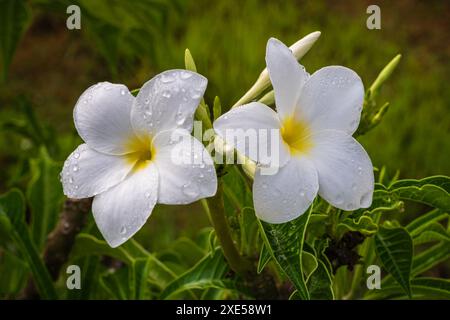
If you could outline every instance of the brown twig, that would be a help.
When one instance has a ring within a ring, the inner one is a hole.
[[[75,240],[76,235],[80,232],[86,221],[87,215],[90,211],[92,202],[92,198],[88,198],[86,199],[66,199],[65,201],[63,210],[58,223],[54,229],[48,236],[46,245],[44,250],[43,259],[46,266],[54,282],[58,279],[61,267],[67,262],[70,253]],[[39,294],[31,277],[20,297],[23,299],[39,299]]]

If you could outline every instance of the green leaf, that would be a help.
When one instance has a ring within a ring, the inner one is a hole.
[[[450,210],[450,197],[449,193],[450,185],[450,178],[445,176],[434,176],[418,180],[410,179],[397,181],[387,188],[381,184],[376,184],[376,188],[382,192],[396,197],[402,200],[408,200],[425,204],[435,208],[438,208],[445,212]]]
[[[8,74],[8,70],[17,46],[26,28],[29,20],[29,12],[26,0],[0,0],[0,50],[2,75],[3,79],[6,79]]]
[[[0,196],[0,223],[3,230],[7,232],[7,233],[16,244],[28,265],[33,275],[33,278],[40,295],[44,299],[56,299],[57,297],[55,289],[51,278],[30,236],[25,220],[25,202],[23,194],[18,190],[13,190]]]
[[[305,281],[307,282],[309,278],[315,271],[318,267],[318,262],[314,254],[310,253],[306,251],[302,251],[302,265]]]
[[[269,263],[272,257],[269,250],[266,247],[263,242],[261,249],[258,264],[257,269],[257,273],[260,274],[268,263]]]
[[[410,280],[413,251],[412,239],[407,231],[402,227],[392,228],[381,227],[375,237],[375,247],[378,255],[384,267],[395,279],[401,286],[410,297],[411,295]]]
[[[337,238],[339,238],[345,233],[349,231],[358,231],[367,236],[373,235],[378,229],[377,224],[373,222],[372,218],[364,215],[356,219],[348,218],[343,219],[342,221],[337,224],[336,229],[337,234]]]
[[[119,269],[112,271],[108,271],[100,277],[100,284],[107,293],[109,297],[118,300],[126,300],[131,298],[129,282],[130,278],[129,273],[129,267],[123,267]]]
[[[420,216],[411,222],[405,227],[408,232],[409,232],[411,236],[416,236],[430,225],[434,223],[442,220],[449,217],[449,214],[442,211],[438,209],[435,209],[431,211],[421,216]]]
[[[445,261],[450,258],[450,243],[446,241],[441,242],[435,245],[429,249],[415,256],[413,261],[412,268],[412,276],[418,275],[428,270],[438,264]]]
[[[310,276],[307,283],[310,296],[310,299],[315,300],[334,300],[334,294],[332,288],[332,277],[328,271],[326,266],[322,260],[317,259],[318,265],[314,272]]]
[[[171,281],[175,278],[175,274],[164,264],[153,255],[147,251],[135,241],[132,239],[128,241],[124,244],[117,248],[111,248],[106,242],[88,234],[82,233],[77,236],[76,241],[71,253],[72,259],[94,255],[106,255],[124,262],[131,267],[134,264],[136,260],[142,258],[150,260],[149,264],[149,278],[162,287],[166,286]]]
[[[259,220],[261,229],[261,234],[266,245],[272,257],[281,270],[284,272],[294,285],[300,298],[305,300],[310,298],[303,272],[302,257],[301,253],[303,249],[306,228],[312,211],[312,205],[303,215],[296,219],[286,223],[280,224],[270,224]]]
[[[188,70],[195,72],[197,72],[197,70],[195,62],[191,54],[189,49],[186,49],[185,52],[185,69]]]
[[[168,285],[161,294],[160,299],[169,299],[178,295],[188,290],[214,288],[234,290],[239,290],[233,281],[224,278],[225,276],[230,270],[219,248],[214,254],[211,253],[206,256],[192,268]]]
[[[131,299],[141,300],[148,297],[148,290],[147,281],[150,269],[152,262],[150,258],[139,258],[134,260],[129,268],[129,279]]]
[[[216,120],[222,113],[221,108],[221,104],[220,100],[218,96],[216,96],[214,100],[213,107],[213,119]]]
[[[41,148],[39,158],[33,159],[30,162],[31,180],[28,186],[27,193],[27,198],[30,205],[31,213],[31,231],[33,240],[38,248],[42,248],[45,243],[48,233],[53,229],[56,224],[61,204],[63,199],[62,194],[62,188],[59,179],[60,166],[50,158],[45,148]]]
[[[450,244],[450,236],[448,231],[440,224],[436,222],[432,224],[428,225],[426,229],[422,231],[419,235],[413,238],[413,241],[414,245],[418,245],[430,242],[442,241],[446,241]]]
[[[0,250],[0,268],[1,272],[0,283],[0,297],[8,299],[16,296],[26,283],[27,277],[29,270],[28,265],[21,259],[17,257],[13,254],[5,250]]]
[[[411,280],[411,286],[413,294],[412,297],[414,299],[441,299],[450,300],[450,280],[445,279],[431,278],[425,278],[419,278]],[[382,287],[382,289],[373,291],[368,293],[365,297],[367,299],[404,299],[404,292],[402,288],[396,284],[392,286]]]

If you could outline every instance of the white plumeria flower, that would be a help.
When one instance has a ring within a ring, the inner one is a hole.
[[[233,109],[216,120],[213,126],[218,135],[226,140],[226,130],[275,130],[278,134],[278,171],[272,175],[261,174],[263,168],[260,159],[248,153],[248,143],[238,140],[249,138],[245,135],[226,143],[232,143],[239,152],[259,163],[255,173],[253,187],[253,197],[256,214],[260,219],[270,223],[282,223],[295,219],[307,210],[318,193],[323,198],[335,207],[345,210],[353,210],[371,205],[374,186],[374,180],[372,163],[365,150],[352,136],[359,124],[364,95],[364,89],[360,77],[352,70],[339,66],[331,66],[320,69],[311,76],[305,70],[296,60],[289,48],[276,39],[272,38],[267,43],[266,59],[267,67],[274,90],[277,113],[262,103],[255,102]],[[260,141],[267,138],[270,134],[258,135],[258,145],[270,147],[273,141]]]
[[[207,79],[196,73],[185,70],[169,70],[158,75],[143,85],[135,99],[125,85],[104,82],[93,86],[86,90],[79,99],[74,110],[74,120],[77,131],[85,143],[79,146],[68,158],[61,173],[64,194],[71,198],[85,198],[94,196],[92,210],[97,226],[110,246],[117,247],[134,235],[144,224],[151,213],[156,203],[169,204],[185,204],[216,194],[217,180],[212,159],[202,144],[191,135],[193,124],[193,116],[207,86]],[[179,154],[196,160],[182,162],[177,158]]]

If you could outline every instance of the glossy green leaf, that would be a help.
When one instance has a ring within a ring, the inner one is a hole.
[[[418,275],[447,260],[450,258],[450,243],[446,241],[437,244],[414,257],[412,268],[412,276]]]
[[[390,195],[402,200],[407,200],[422,203],[432,207],[441,209],[443,211],[450,211],[450,197],[449,193],[450,185],[450,178],[445,176],[434,176],[418,180],[410,179],[397,181],[387,188],[377,183],[376,188],[387,195]]]
[[[31,179],[27,191],[27,199],[29,203],[31,212],[31,231],[33,239],[38,248],[42,248],[46,240],[47,236],[56,224],[63,198],[62,188],[59,179],[59,174],[61,170],[60,165],[53,161],[49,156],[45,148],[40,148],[39,158],[30,160]]]
[[[13,56],[17,46],[27,26],[29,19],[29,12],[26,0],[0,0],[0,54],[1,58],[0,63],[2,78],[6,79],[9,67],[12,61]]]
[[[17,190],[13,190],[0,196],[0,227],[8,234],[18,247],[24,259],[27,263],[32,273],[34,281],[41,297],[44,299],[56,299],[57,296],[53,284],[52,280],[29,233],[28,227],[25,222],[25,200],[23,194]]]
[[[373,235],[378,229],[377,224],[373,222],[372,218],[365,215],[355,219],[350,218],[346,218],[339,222],[336,227],[337,237],[339,238],[345,233],[349,231],[358,231],[367,236]]]
[[[150,268],[152,265],[152,260],[149,258],[138,258],[134,260],[129,268],[129,282],[131,299],[140,300],[144,299],[148,297],[148,288],[147,281],[149,273]]]
[[[420,234],[413,238],[413,241],[414,245],[418,245],[426,243],[433,242],[445,241],[449,243],[450,243],[450,235],[448,231],[440,224],[436,222],[432,223],[434,224],[429,224],[426,229],[423,230]]]
[[[281,224],[271,224],[260,221],[261,233],[266,246],[275,262],[291,281],[294,285],[301,299],[309,299],[309,295],[303,271],[302,258],[303,243],[304,241],[306,228],[312,211],[312,207],[298,218],[289,222]]]
[[[439,299],[450,300],[450,280],[446,279],[430,278],[423,277],[425,278],[419,278],[411,280],[411,288],[413,293],[412,298],[415,299]],[[381,290],[375,290],[367,294],[365,298],[368,299],[403,299],[405,298],[403,289],[397,285],[392,286],[382,287]]]
[[[412,240],[409,234],[405,229],[400,227],[392,228],[380,227],[380,228],[375,237],[375,247],[378,255],[384,267],[394,278],[401,286],[410,297],[411,295],[410,280],[413,252],[413,247]]]
[[[147,251],[135,241],[131,239],[121,246],[116,248],[111,248],[106,242],[88,234],[81,233],[77,236],[76,241],[71,254],[73,259],[93,255],[106,255],[124,262],[131,267],[137,259],[149,259],[149,278],[153,280],[162,287],[166,285],[175,278],[175,274],[165,265],[153,255]]]
[[[449,217],[449,214],[438,209],[435,209],[425,214],[420,216],[411,222],[405,227],[407,231],[412,235],[410,236],[416,236],[430,225],[436,222],[440,221]]]
[[[264,244],[262,244],[259,258],[258,262],[257,271],[258,274],[262,272],[267,264],[269,263],[272,257],[269,250],[268,250]]]
[[[314,272],[310,276],[307,283],[310,296],[310,299],[315,300],[334,300],[334,295],[332,287],[332,278],[325,264],[321,259],[317,259],[318,265]]]
[[[231,280],[226,279],[225,276],[230,270],[219,248],[213,255],[209,254],[202,259],[199,263],[176,279],[165,288],[160,297],[162,299],[170,299],[188,290],[199,289],[215,288],[233,290],[237,290],[236,284]]]

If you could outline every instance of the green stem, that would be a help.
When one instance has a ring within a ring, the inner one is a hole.
[[[206,201],[202,201],[202,204],[210,219],[215,230],[218,239],[222,247],[225,257],[228,262],[231,269],[237,273],[244,274],[251,271],[251,266],[250,262],[243,258],[239,253],[231,236],[230,228],[225,213],[223,198],[223,186],[221,181],[219,179],[217,192],[215,196],[207,199]]]

